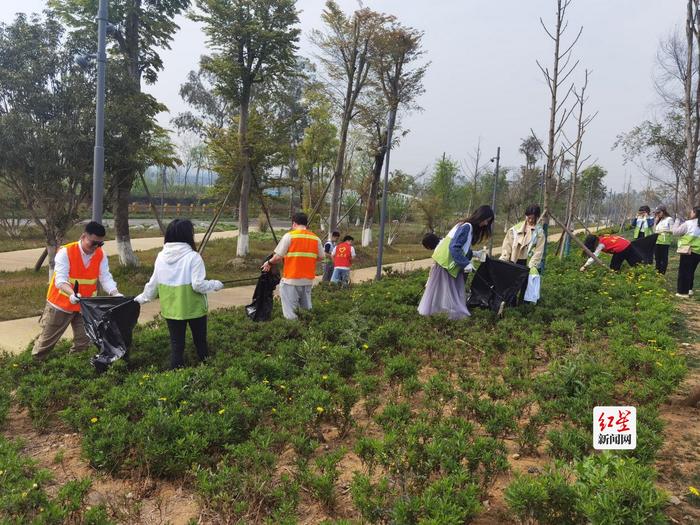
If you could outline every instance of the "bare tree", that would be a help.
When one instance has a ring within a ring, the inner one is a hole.
[[[540,22],[546,34],[554,42],[554,50],[552,66],[551,70],[537,61],[538,66],[544,77],[550,93],[549,125],[547,147],[544,151],[546,161],[543,197],[543,221],[546,235],[548,222],[548,213],[551,202],[550,186],[554,177],[557,163],[563,155],[567,153],[567,149],[562,148],[559,153],[555,152],[565,125],[572,113],[574,108],[567,108],[566,103],[573,90],[573,83],[568,88],[564,88],[569,78],[576,68],[579,61],[572,62],[572,50],[582,34],[583,27],[580,28],[576,36],[568,46],[561,41],[568,27],[566,16],[567,10],[573,0],[557,0],[556,22],[552,30],[548,29],[541,17]]]
[[[565,222],[568,229],[573,230],[573,222],[576,212],[576,189],[578,181],[578,174],[582,166],[590,157],[590,155],[582,158],[582,152],[583,140],[586,130],[589,125],[597,115],[597,112],[591,115],[584,115],[584,106],[588,99],[586,93],[588,86],[589,72],[586,68],[584,76],[584,81],[580,91],[574,90],[574,94],[576,98],[576,112],[577,134],[576,139],[569,145],[573,147],[572,167],[569,188],[569,192]],[[561,245],[559,256],[563,257],[569,234],[565,234],[564,242]]]

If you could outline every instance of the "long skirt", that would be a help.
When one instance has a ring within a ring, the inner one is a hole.
[[[439,313],[447,313],[449,318],[453,320],[461,319],[471,315],[466,305],[466,299],[465,280],[464,273],[460,271],[455,279],[441,266],[435,263],[430,271],[430,274],[421,300],[418,309],[420,315],[428,316]]]

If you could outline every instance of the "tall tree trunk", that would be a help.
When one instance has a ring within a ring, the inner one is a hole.
[[[381,136],[381,146],[377,154],[375,155],[369,194],[365,211],[362,235],[362,246],[366,247],[372,244],[372,227],[377,205],[378,190],[381,179],[381,174],[386,152],[386,131]]]
[[[249,93],[247,97],[244,94],[240,107],[239,129],[238,138],[239,148],[242,154],[243,160],[243,170],[241,180],[241,190],[239,204],[239,234],[237,240],[237,257],[244,257],[248,255],[249,251],[249,199],[252,174],[250,148],[247,140],[247,136],[249,113]]]
[[[687,49],[684,94],[686,153],[686,179],[685,184],[687,192],[687,204],[690,209],[695,205],[696,191],[695,185],[696,167],[699,141],[700,121],[700,73],[694,72],[696,61],[695,55],[696,47],[700,56],[700,32],[699,23],[700,13],[698,0],[688,0],[686,26]]]
[[[333,186],[331,200],[331,205],[329,231],[331,232],[336,230],[340,207],[340,201],[343,178],[343,171],[345,160],[345,156],[347,144],[347,139],[350,121],[349,115],[345,115],[341,127],[340,142],[336,162],[336,166],[333,175]]]
[[[120,179],[114,192],[113,205],[115,228],[115,236],[120,263],[125,266],[137,266],[139,261],[131,245],[129,225],[129,204],[131,188],[133,182],[132,178],[129,176]]]

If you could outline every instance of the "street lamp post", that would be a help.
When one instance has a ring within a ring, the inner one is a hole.
[[[497,189],[498,177],[500,162],[500,145],[497,149],[497,153],[496,157],[491,159],[492,163],[495,159],[495,167],[493,184],[492,199],[491,206],[495,216],[496,206],[496,199]],[[493,244],[493,235],[491,235],[489,239],[489,256],[492,256]],[[495,218],[494,220],[494,226],[495,224]]]
[[[104,176],[104,116],[106,73],[106,37],[108,21],[108,9],[107,0],[99,0],[99,5],[97,17],[98,25],[98,46],[96,59],[97,65],[96,119],[93,174],[92,220],[101,223],[103,210]]]

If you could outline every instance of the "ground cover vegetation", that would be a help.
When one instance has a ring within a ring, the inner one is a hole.
[[[655,487],[653,463],[664,437],[658,407],[680,383],[687,369],[675,337],[683,331],[663,281],[651,268],[637,268],[618,275],[598,269],[581,276],[575,263],[550,260],[541,304],[508,309],[497,323],[490,313],[477,310],[470,319],[453,323],[442,317],[423,318],[415,314],[427,274],[389,275],[380,282],[340,290],[322,286],[316,289],[314,310],[297,322],[284,321],[278,311],[270,323],[251,325],[241,308],[212,312],[209,325],[212,358],[204,365],[166,372],[169,349],[167,329],[161,319],[137,329],[129,363],[120,362],[98,377],[82,355],[69,355],[64,343],[45,364],[32,363],[29,354],[4,358],[0,370],[0,418],[12,406],[27,411],[37,429],[63,425],[81,434],[84,457],[98,470],[115,476],[182,480],[195,491],[207,519],[230,523],[294,523],[313,505],[331,523],[465,524],[492,510],[486,502],[504,491],[506,503],[493,519],[508,523],[664,523],[665,494]],[[591,418],[593,405],[631,404],[638,407],[638,449],[613,455],[592,453]],[[41,474],[33,474],[37,488],[28,490],[24,478],[0,475],[1,494],[20,503],[2,507],[0,516],[10,522],[40,521],[49,504],[30,490],[42,491]],[[19,462],[18,445],[2,438],[0,471]],[[541,466],[529,472],[521,466],[534,462]],[[54,503],[66,512],[66,499]]]

